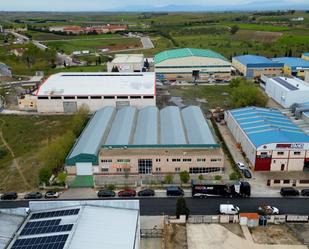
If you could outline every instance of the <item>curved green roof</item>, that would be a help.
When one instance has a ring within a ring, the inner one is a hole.
[[[155,55],[155,56],[154,60],[156,64],[168,59],[180,58],[185,57],[197,56],[198,57],[205,57],[222,59],[223,60],[228,61],[225,57],[218,53],[208,49],[203,49],[187,48],[184,48],[180,49],[168,50]]]

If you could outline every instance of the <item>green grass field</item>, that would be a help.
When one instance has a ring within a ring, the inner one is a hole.
[[[49,47],[54,48],[59,51],[63,51],[68,54],[70,54],[74,51],[87,50],[94,52],[99,49],[105,48],[109,48],[112,50],[116,50],[136,48],[142,47],[139,39],[135,38],[112,38],[110,39],[95,39],[79,40],[75,40],[57,41],[45,42],[45,44]]]
[[[38,163],[38,151],[49,141],[57,136],[62,135],[69,127],[71,116],[24,116],[0,115],[0,123],[4,138],[13,151],[19,163],[22,172],[32,188],[36,188],[38,182],[37,173],[40,167]],[[0,192],[9,190],[20,191],[26,190],[26,186],[24,185],[19,173],[14,165],[12,165],[12,158],[9,152],[5,149],[7,153],[3,158],[0,158]],[[0,148],[4,149],[5,147],[2,140],[0,140]]]

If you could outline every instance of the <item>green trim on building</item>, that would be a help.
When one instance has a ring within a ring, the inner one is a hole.
[[[156,69],[171,68],[176,68],[174,69],[181,68],[226,68],[231,69],[231,65],[210,65],[206,66],[156,66]]]
[[[74,188],[87,188],[91,187],[92,188],[94,187],[94,183],[93,176],[76,176],[72,182],[69,186],[69,187]]]
[[[167,144],[161,145],[163,144],[157,144],[153,145],[102,145],[102,148],[106,149],[115,148],[124,148],[122,149],[129,148],[135,148],[148,149],[154,148],[158,149],[171,148],[176,148],[174,149],[183,148],[218,148],[221,146],[218,144],[186,144],[180,145],[182,144],[177,145],[171,144],[165,145]]]
[[[85,154],[81,153],[83,154],[78,154],[77,156],[69,158],[68,159],[67,157],[65,162],[67,166],[75,166],[76,162],[90,162],[94,165],[98,165],[98,155],[92,154]]]
[[[156,65],[157,64],[165,60],[172,59],[181,58],[194,56],[199,57],[204,57],[221,59],[225,61],[229,61],[225,57],[218,53],[211,50],[205,49],[185,48],[180,49],[168,50],[155,55],[155,56],[154,60]]]

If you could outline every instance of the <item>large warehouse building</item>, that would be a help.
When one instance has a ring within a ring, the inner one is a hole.
[[[236,141],[241,147],[246,156],[256,171],[298,171],[309,170],[309,136],[307,135],[288,118],[279,111],[278,110],[254,107],[248,107],[226,111],[225,118],[227,125]]]
[[[221,78],[219,79],[229,78],[231,75],[231,64],[225,57],[220,54],[210,50],[204,49],[182,48],[184,49],[178,49],[165,51],[160,53],[155,56],[155,71],[158,79],[177,80],[182,80],[193,81],[198,80],[207,81],[211,78]]]
[[[116,54],[114,59],[110,62],[107,63],[107,70],[108,72],[112,72],[113,68],[117,68],[119,72],[142,72],[144,67],[144,55],[142,54]]]
[[[113,107],[106,107],[96,112],[91,119],[66,159],[66,169],[69,174],[74,175],[112,174],[123,174],[127,172],[130,174],[153,174],[176,173],[186,170],[193,174],[202,174],[215,172],[219,173],[223,170],[224,164],[224,156],[208,125],[200,108],[196,106],[190,106],[181,110],[177,107],[171,106],[164,108],[160,111],[155,106],[150,106],[139,110],[133,107],[127,107],[117,110]]]
[[[271,77],[262,76],[262,81],[265,82],[265,91],[267,95],[273,99],[278,103],[285,108],[290,108],[293,104],[298,103],[303,103],[309,100],[309,83],[306,82],[294,77],[277,77],[269,78]]]
[[[254,55],[240,55],[242,56],[237,56],[232,58],[232,65],[240,74],[249,79],[252,79],[260,77],[262,75],[277,75],[282,74],[282,72],[284,64],[282,63],[274,62],[266,57]]]
[[[129,106],[140,108],[151,105],[156,105],[156,93],[155,74],[149,72],[145,73],[62,73],[54,74],[47,79],[38,89],[36,93],[37,99],[37,112],[48,113],[54,112],[59,113],[71,113],[76,111],[80,106],[85,105],[89,107],[90,111],[95,111],[105,106],[112,106],[116,107]]]
[[[283,70],[285,74],[291,75],[299,77],[305,77],[305,71],[309,69],[309,61],[304,60],[304,59],[292,57],[280,57],[276,58],[271,59],[276,62],[283,63],[284,65],[284,66]]]

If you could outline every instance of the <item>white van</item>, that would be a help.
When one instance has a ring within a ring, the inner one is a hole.
[[[221,204],[220,207],[220,213],[222,214],[226,214],[231,215],[238,214],[240,210],[239,207],[236,206],[231,204]]]

